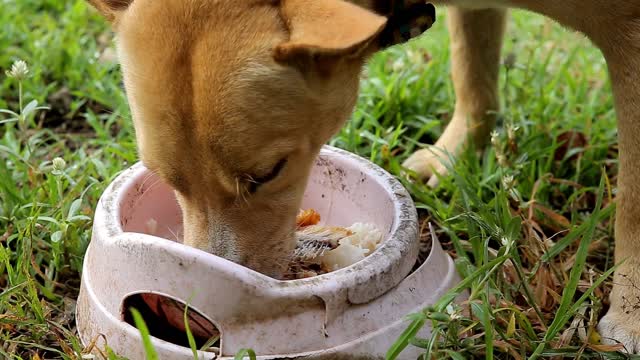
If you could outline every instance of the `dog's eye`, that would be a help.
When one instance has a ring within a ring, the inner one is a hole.
[[[277,177],[285,166],[287,162],[287,158],[283,158],[275,165],[269,173],[263,176],[257,177],[253,177],[249,183],[249,187],[248,189],[251,194],[255,193],[261,185],[273,180]]]

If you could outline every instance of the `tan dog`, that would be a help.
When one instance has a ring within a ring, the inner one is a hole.
[[[337,0],[91,0],[112,23],[119,36],[118,48],[142,160],[175,188],[184,213],[186,243],[277,277],[282,270],[287,256],[295,244],[294,222],[311,164],[320,149],[350,115],[356,100],[359,74],[367,56],[377,49],[377,40],[385,25],[385,18],[373,13],[388,8],[391,0],[354,0],[360,7]],[[640,1],[629,0],[441,0],[442,4],[462,6],[470,9],[452,8],[448,15],[452,35],[453,75],[457,99],[454,117],[437,145],[455,153],[469,137],[484,143],[495,122],[489,114],[498,107],[497,79],[506,11],[486,8],[520,7],[544,14],[589,36],[604,53],[610,69],[619,120],[620,156],[616,260],[630,259],[617,271],[609,314],[600,323],[601,335],[622,341],[632,353],[640,350],[640,310],[624,313],[622,300],[640,297],[640,220],[640,123]],[[422,150],[404,163],[425,178],[442,168],[428,150]]]

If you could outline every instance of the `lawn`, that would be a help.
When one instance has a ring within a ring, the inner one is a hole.
[[[611,92],[602,55],[582,37],[530,13],[515,12],[510,23],[501,75],[503,105],[492,144],[478,156],[472,149],[461,155],[437,189],[403,180],[413,195],[424,223],[432,222],[444,247],[452,254],[465,281],[460,289],[472,294],[468,303],[449,306],[450,296],[421,313],[412,315],[416,326],[430,321],[435,329],[433,339],[401,338],[397,344],[423,347],[427,358],[472,359],[550,357],[583,358],[622,357],[611,352],[614,348],[602,346],[594,325],[606,311],[610,280],[606,272],[612,265],[614,203],[617,167],[617,138]],[[90,239],[92,213],[102,191],[120,171],[137,161],[133,131],[117,65],[111,58],[112,35],[104,21],[81,0],[3,0],[0,15],[0,239],[0,359],[77,359],[84,349],[75,335],[74,310],[84,252]],[[401,161],[421,145],[433,143],[443,129],[454,107],[454,93],[449,79],[448,42],[443,10],[435,26],[424,37],[376,55],[367,67],[356,112],[331,144],[367,157],[399,176]],[[30,74],[23,79],[4,75],[16,60],[26,60]]]

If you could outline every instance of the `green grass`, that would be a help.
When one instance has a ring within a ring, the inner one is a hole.
[[[528,13],[515,12],[503,56],[515,59],[502,66],[501,81],[503,100],[495,141],[479,157],[472,150],[463,153],[436,190],[406,181],[424,221],[432,221],[441,242],[454,258],[466,281],[434,306],[410,317],[413,322],[392,352],[404,346],[420,346],[428,358],[474,359],[548,357],[585,358],[616,357],[600,344],[594,326],[606,309],[610,283],[606,273],[612,266],[613,224],[617,160],[617,144],[614,110],[606,68],[599,52],[581,37]],[[22,108],[34,100],[50,110],[34,110],[17,121],[0,123],[0,358],[29,359],[34,357],[76,359],[83,349],[75,333],[73,313],[83,255],[89,241],[93,210],[102,191],[119,172],[138,159],[118,66],[99,60],[113,39],[104,21],[81,0],[4,1],[0,15],[0,108],[21,114],[19,82],[3,75],[15,60],[23,59],[30,65],[30,76],[22,82]],[[449,78],[448,37],[442,10],[436,26],[420,39],[377,55],[369,64],[356,111],[351,120],[330,143],[368,158],[398,175],[401,161],[423,144],[431,144],[440,135],[454,108],[454,94]],[[424,323],[433,324],[433,338],[418,339],[410,335]],[[568,147],[558,139],[572,131],[585,142],[579,147]],[[468,303],[450,304],[459,290],[471,294]],[[2,113],[0,121],[12,116]]]

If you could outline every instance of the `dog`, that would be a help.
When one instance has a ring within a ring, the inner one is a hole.
[[[283,260],[295,246],[294,223],[310,169],[322,145],[336,133],[350,115],[356,102],[360,72],[369,56],[380,49],[388,20],[383,12],[398,0],[165,0],[89,0],[111,22],[118,37],[117,47],[142,162],[174,188],[184,215],[185,244],[216,254],[276,278],[284,269]],[[448,20],[451,36],[452,76],[457,100],[454,115],[436,146],[455,153],[468,142],[486,143],[495,121],[494,114],[498,107],[498,74],[507,8],[520,8],[542,14],[588,36],[602,51],[607,62],[613,87],[619,132],[619,164],[615,259],[620,266],[615,273],[610,309],[598,326],[603,339],[622,342],[629,352],[640,353],[640,310],[626,311],[622,301],[640,297],[640,220],[640,103],[640,1],[632,0],[442,0],[433,3],[450,6]],[[444,170],[436,157],[426,148],[414,154],[403,164],[424,179]]]

